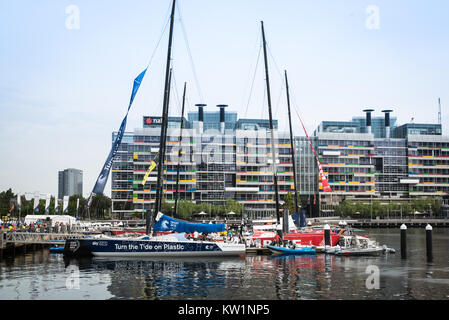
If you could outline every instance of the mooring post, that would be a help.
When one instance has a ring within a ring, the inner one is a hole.
[[[3,240],[4,234],[3,230],[0,230],[0,260],[3,260]]]
[[[407,228],[405,224],[402,224],[400,228],[401,232],[401,258],[406,258],[407,254],[406,252],[407,248],[406,241],[406,234]]]
[[[433,257],[432,252],[432,231],[433,229],[431,225],[429,224],[428,223],[425,229],[426,231],[426,243],[427,261],[430,262],[431,262]]]
[[[325,247],[327,246],[331,246],[331,240],[330,231],[330,227],[327,223],[324,227],[324,237]]]

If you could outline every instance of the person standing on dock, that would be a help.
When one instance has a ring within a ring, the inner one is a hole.
[[[276,232],[275,238],[274,236],[275,242],[275,244],[278,245],[280,244],[280,238],[278,234]]]

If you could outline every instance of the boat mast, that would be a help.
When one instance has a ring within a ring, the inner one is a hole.
[[[170,20],[170,26],[168,47],[167,56],[165,79],[165,83],[162,118],[161,133],[159,152],[159,158],[156,189],[156,195],[155,206],[153,214],[153,221],[159,211],[160,211],[161,207],[162,192],[161,188],[162,180],[162,170],[164,162],[165,156],[166,135],[167,131],[166,129],[168,125],[168,108],[170,85],[170,68],[171,56],[173,33],[174,18],[175,10],[175,6],[176,0],[173,0],[173,2]]]
[[[183,123],[184,115],[185,103],[186,85],[186,81],[184,84],[183,97],[182,104],[182,108],[180,124],[179,146],[178,158],[177,173],[176,187],[175,200],[174,215],[176,218],[177,214],[177,209],[179,193],[179,189],[180,169],[181,154],[182,146],[181,148],[182,135]]]
[[[295,209],[299,214],[299,210],[297,198],[297,189],[296,178],[295,157],[295,150],[293,137],[292,128],[291,116],[290,105],[289,89],[287,75],[287,71],[285,70],[284,69],[286,87],[287,101],[288,110],[289,126],[290,131],[291,149],[292,162],[293,166],[293,170],[294,180],[293,178],[294,186],[294,192]]]
[[[268,110],[269,112],[269,122],[271,137],[271,149],[272,155],[274,184],[275,194],[275,201],[276,213],[277,223],[280,223],[279,204],[278,186],[277,179],[276,157],[276,153],[274,139],[274,134],[272,114],[271,105],[271,98],[269,80],[268,65],[267,58],[266,43],[264,30],[263,21],[261,21],[261,25],[263,41],[264,60],[265,66],[266,85],[267,89]]]
[[[165,132],[164,135],[163,150],[164,152],[162,156],[162,164],[166,163],[165,162],[166,141],[167,137],[168,121],[168,112],[170,100],[171,85],[172,73],[172,68],[170,68],[169,75],[168,89],[167,98],[167,106],[165,118],[166,118]],[[163,191],[164,187],[164,180],[162,176],[161,183],[162,185],[159,200],[159,206],[160,210],[158,211],[161,211],[162,207]],[[163,171],[163,166],[162,169]]]

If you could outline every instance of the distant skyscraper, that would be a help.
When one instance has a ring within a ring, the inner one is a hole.
[[[64,196],[82,195],[83,175],[82,170],[70,168],[58,172],[58,199],[63,199]]]

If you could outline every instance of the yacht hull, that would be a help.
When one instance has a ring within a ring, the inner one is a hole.
[[[108,257],[181,257],[204,256],[237,256],[245,254],[246,249],[244,244],[240,244],[220,243],[208,241],[188,241],[154,240],[135,240],[113,239],[72,239],[66,241],[64,248],[64,255],[69,256],[85,256]]]

